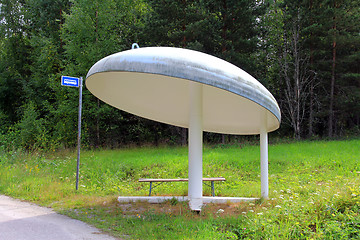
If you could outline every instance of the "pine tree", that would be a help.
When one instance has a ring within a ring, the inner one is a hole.
[[[311,15],[307,16],[309,22],[307,30],[311,37],[307,39],[308,45],[312,54],[312,67],[317,73],[317,79],[316,83],[318,86],[314,93],[317,97],[317,102],[319,102],[319,110],[315,116],[318,127],[318,133],[331,137],[345,134],[344,129],[358,127],[358,119],[360,114],[359,107],[359,84],[357,80],[360,76],[359,65],[359,58],[360,38],[358,34],[360,27],[359,22],[360,16],[356,1],[346,0],[343,1],[337,0],[332,1],[308,1],[307,6],[311,7]]]

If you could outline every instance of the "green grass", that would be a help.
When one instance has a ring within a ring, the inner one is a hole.
[[[200,215],[191,212],[186,204],[173,201],[156,205],[141,203],[121,204],[116,201],[117,196],[128,196],[147,195],[149,184],[137,182],[139,178],[178,178],[187,177],[187,149],[183,147],[136,148],[113,150],[83,151],[81,155],[80,191],[75,191],[76,152],[65,151],[42,154],[26,154],[22,152],[2,153],[0,165],[0,192],[13,197],[35,202],[42,205],[49,206],[62,213],[90,223],[116,236],[127,239],[360,239],[360,139],[347,141],[323,141],[286,143],[269,146],[269,172],[270,200],[253,203],[206,205]],[[216,195],[223,196],[260,197],[260,161],[259,146],[246,145],[244,146],[205,146],[203,159],[205,176],[226,178],[226,182],[216,183]],[[187,195],[187,183],[167,183],[154,189],[154,195]],[[204,195],[210,195],[210,188],[204,185]]]

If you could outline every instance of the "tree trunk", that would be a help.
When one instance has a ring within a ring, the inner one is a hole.
[[[301,102],[300,95],[300,60],[299,45],[298,47],[299,41],[299,25],[298,27],[299,22],[297,21],[294,27],[293,39],[294,43],[294,54],[295,70],[294,74],[295,84],[295,89],[294,87],[295,92],[296,110],[295,109],[296,114],[295,119],[295,135],[297,139],[300,139],[301,135],[300,124],[300,113],[301,109],[300,102]]]
[[[309,113],[309,121],[308,136],[311,137],[312,137],[314,133],[313,131],[314,115],[313,111],[314,112],[314,79],[311,79],[310,86],[310,96]]]
[[[314,133],[313,132],[314,115],[313,111],[314,107],[314,75],[312,75],[310,81],[310,95],[309,112],[309,116],[308,133],[308,137],[312,137]],[[310,65],[312,70],[313,70],[314,62],[314,57],[313,38],[313,33],[311,30],[310,35]],[[311,16],[310,21],[310,25],[314,24],[313,23],[312,12],[313,5],[313,1],[311,0],[310,3],[310,12]]]
[[[333,137],[334,119],[334,94],[335,82],[336,54],[336,43],[337,45],[336,38],[336,16],[334,16],[333,19],[333,34],[332,53],[332,59],[331,76],[330,95],[329,113],[328,130],[328,135],[329,137]],[[334,9],[336,9],[336,0],[334,3]]]
[[[222,138],[222,144],[225,145],[226,143],[225,134],[221,134]]]
[[[96,120],[96,147],[99,147],[100,143],[100,126],[99,113],[97,113]],[[97,107],[99,111],[100,108],[100,101],[101,100],[97,99]]]
[[[223,8],[224,10],[222,19],[223,23],[222,30],[222,38],[223,40],[222,53],[226,52],[227,48],[226,45],[227,45],[226,41],[227,43],[227,32],[228,28],[227,23],[227,7],[226,0],[223,0]]]
[[[99,113],[97,113],[96,120],[96,147],[99,147],[100,143],[100,127]],[[95,41],[98,42],[98,2],[97,4],[97,9],[95,15],[96,13],[96,26],[95,31],[96,37]],[[100,109],[100,101],[101,100],[97,99],[97,107],[99,111]]]
[[[184,8],[183,14],[184,18],[183,19],[183,27],[182,25],[183,37],[182,42],[183,48],[186,48],[187,43],[186,32],[185,34],[186,28],[186,4],[187,4],[186,0],[184,0],[182,1],[183,5],[183,10]]]
[[[187,134],[188,132],[186,128],[180,128],[181,130],[181,144],[182,146],[186,146],[187,144]]]

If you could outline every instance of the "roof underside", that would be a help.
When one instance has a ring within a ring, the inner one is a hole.
[[[266,131],[273,131],[279,127],[281,118],[280,110],[276,101],[269,91],[265,88],[254,78],[239,68],[218,58],[199,52],[184,49],[163,47],[153,47],[149,48],[141,48],[122,52],[106,57],[95,64],[88,73],[86,81],[87,88],[96,96],[105,102],[117,108],[149,119],[182,127],[188,127],[189,117],[189,85],[190,81],[196,82],[202,85],[203,91],[203,131],[232,134],[258,134],[263,123],[260,116],[265,110],[267,119]]]

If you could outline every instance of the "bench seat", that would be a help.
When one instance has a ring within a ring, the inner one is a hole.
[[[140,177],[139,182],[148,182],[150,183],[149,196],[151,196],[151,193],[152,189],[165,182],[187,182],[188,180],[188,178],[184,178],[168,179],[157,179],[145,178],[141,178]],[[202,178],[203,182],[208,181],[210,181],[211,182],[212,196],[215,197],[215,193],[214,184],[215,181],[226,181],[226,179],[222,177],[217,177],[213,178]],[[153,186],[152,182],[156,182],[159,183]],[[205,183],[204,183],[204,184],[208,185]]]

